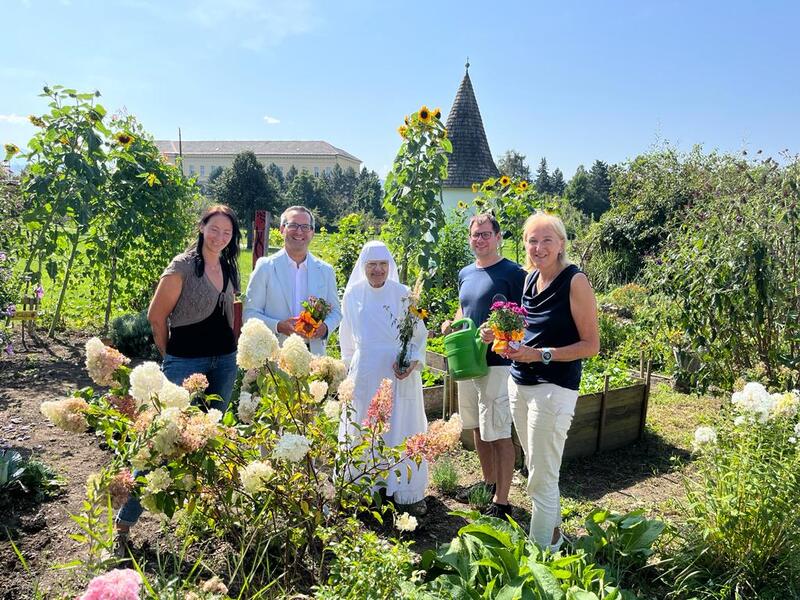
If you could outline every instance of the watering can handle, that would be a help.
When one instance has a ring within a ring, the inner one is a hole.
[[[455,321],[451,323],[450,327],[452,331],[457,331],[462,329],[469,330],[475,329],[475,325],[471,318],[467,317]],[[461,327],[462,325],[466,325],[466,327]]]

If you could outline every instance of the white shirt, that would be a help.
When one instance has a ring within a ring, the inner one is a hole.
[[[303,309],[302,302],[308,299],[308,277],[307,256],[299,265],[286,254],[286,260],[289,271],[289,281],[293,281],[293,292],[292,296],[293,300],[293,316],[298,316]]]

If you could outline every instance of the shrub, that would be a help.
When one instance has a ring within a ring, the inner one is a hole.
[[[585,394],[598,393],[603,391],[604,387],[605,376],[609,376],[609,389],[623,387],[634,383],[634,378],[629,374],[625,365],[618,360],[596,356],[584,361],[579,394]]]
[[[0,505],[9,503],[16,498],[26,497],[37,501],[50,496],[56,495],[62,484],[62,480],[50,466],[35,458],[23,458],[20,453],[14,450],[0,450]]]
[[[112,345],[122,353],[131,357],[149,359],[157,359],[160,355],[153,341],[151,326],[148,320],[146,310],[142,312],[122,315],[112,320],[110,327],[110,336]]]
[[[413,555],[409,548],[410,542],[396,543],[379,538],[373,531],[364,531],[354,519],[350,519],[339,527],[324,531],[321,536],[329,551],[333,553],[334,557],[326,583],[316,588],[314,597],[318,600],[384,600],[406,597],[402,592],[403,585],[411,575]]]
[[[734,396],[713,425],[700,427],[695,434],[695,473],[684,478],[686,497],[682,513],[688,516],[681,532],[683,543],[675,558],[676,565],[669,575],[674,578],[675,596],[761,598],[781,589],[789,596],[788,590],[800,590],[800,506],[797,501],[800,496],[800,427],[797,416],[800,398],[797,392],[770,395],[760,384],[750,383]]]

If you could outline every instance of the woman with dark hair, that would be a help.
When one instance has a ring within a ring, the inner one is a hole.
[[[231,208],[221,204],[209,207],[200,218],[198,225],[198,237],[185,252],[175,257],[162,274],[157,288],[148,310],[148,319],[151,325],[155,344],[163,357],[162,368],[165,377],[174,384],[181,385],[186,378],[195,373],[205,374],[209,384],[205,394],[217,394],[221,399],[211,403],[211,407],[225,412],[237,376],[236,353],[236,342],[233,330],[233,306],[236,294],[239,290],[238,258],[241,235],[236,215]],[[144,510],[138,498],[131,495],[116,517],[115,555],[119,558],[127,557],[129,530],[138,520]],[[135,470],[134,476],[144,474]]]
[[[235,359],[236,342],[233,329],[233,307],[236,294],[239,290],[238,258],[241,235],[236,215],[229,207],[219,204],[208,208],[199,219],[197,240],[185,252],[175,257],[163,273],[148,310],[148,319],[152,328],[154,341],[163,357],[162,370],[167,379],[179,386],[188,375],[200,373],[207,377],[209,384],[206,394],[219,394],[221,401],[212,402],[212,407],[225,411],[231,395],[237,372]]]

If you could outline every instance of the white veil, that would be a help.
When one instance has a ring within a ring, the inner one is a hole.
[[[345,296],[349,292],[357,285],[367,281],[366,272],[366,263],[369,261],[388,261],[389,265],[389,271],[387,280],[393,281],[399,283],[399,277],[396,263],[387,246],[383,242],[376,240],[367,242],[362,248],[357,261],[350,276],[345,289]]]

